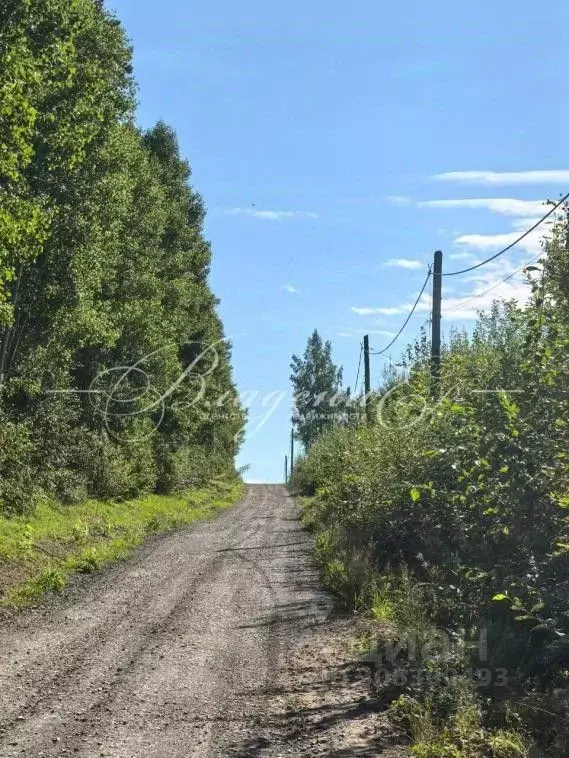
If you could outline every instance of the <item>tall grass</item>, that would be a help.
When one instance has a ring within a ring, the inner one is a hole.
[[[240,481],[217,479],[206,488],[168,496],[152,495],[135,500],[120,502],[90,501],[74,506],[63,506],[53,501],[43,500],[31,515],[9,518],[0,514],[0,607],[20,606],[34,602],[48,591],[62,589],[71,573],[90,573],[113,561],[126,557],[152,534],[173,530],[214,516],[220,511],[233,505],[243,494],[243,485]]]

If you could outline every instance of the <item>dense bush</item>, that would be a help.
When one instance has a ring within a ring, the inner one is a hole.
[[[564,718],[569,714],[565,697],[569,674],[569,610],[568,467],[569,269],[568,224],[565,218],[555,228],[529,308],[520,311],[513,303],[495,304],[491,312],[481,316],[472,335],[454,333],[445,347],[438,395],[432,398],[428,369],[428,345],[423,341],[407,351],[405,381],[394,385],[377,403],[377,418],[370,428],[337,429],[319,439],[299,464],[292,484],[301,492],[318,495],[306,513],[318,531],[317,542],[328,576],[347,602],[372,607],[385,578],[407,572],[422,589],[421,602],[435,625],[451,634],[476,639],[482,629],[488,636],[488,658],[484,664],[492,671],[507,669],[507,688],[478,687],[484,697],[518,703],[525,719],[556,691],[554,711],[563,717],[552,726],[541,719],[538,730],[554,755],[565,755],[569,744]]]

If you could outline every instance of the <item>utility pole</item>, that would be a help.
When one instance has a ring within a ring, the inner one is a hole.
[[[292,428],[291,431],[291,439],[290,443],[291,447],[290,452],[290,477],[292,478],[293,473],[294,469],[294,428]]]
[[[442,290],[442,266],[443,256],[441,251],[434,252],[433,279],[432,316],[431,362],[431,390],[434,398],[438,397],[439,388],[441,352],[441,312]]]
[[[365,398],[365,404],[366,420],[369,426],[371,422],[371,412],[370,399],[371,389],[370,366],[370,359],[369,336],[365,334],[364,339],[364,376]]]
[[[288,485],[288,457],[289,456],[285,455],[284,464],[284,483]]]

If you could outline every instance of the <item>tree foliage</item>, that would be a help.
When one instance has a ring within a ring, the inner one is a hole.
[[[292,373],[290,377],[293,389],[293,422],[296,433],[307,450],[325,430],[330,428],[341,419],[346,403],[346,396],[341,392],[342,380],[342,369],[335,366],[332,359],[332,346],[330,341],[324,342],[316,329],[308,339],[303,358],[293,355],[290,366]]]
[[[443,349],[439,399],[432,401],[428,366],[429,346],[425,339],[408,348],[399,382],[387,377],[386,390],[377,406],[377,420],[371,427],[337,428],[321,436],[296,468],[296,487],[319,496],[310,516],[326,539],[328,560],[334,562],[337,587],[345,597],[371,602],[380,580],[396,571],[406,571],[423,591],[423,605],[437,625],[453,634],[477,635],[481,628],[488,633],[488,668],[508,671],[507,689],[479,688],[495,707],[488,719],[496,718],[499,700],[525,698],[529,708],[544,707],[566,714],[566,703],[558,694],[566,688],[569,668],[569,498],[569,219],[566,208],[546,244],[541,273],[533,276],[531,304],[523,310],[514,303],[500,302],[480,317],[472,334],[454,332]],[[567,755],[569,732],[560,724],[531,719],[527,709],[520,714],[552,756]]]
[[[190,185],[190,167],[181,157],[174,131],[162,122],[144,134],[135,127],[131,51],[119,22],[95,0],[7,0],[0,10],[0,421],[0,507],[11,511],[28,508],[42,492],[72,501],[88,495],[123,497],[147,491],[177,489],[233,468],[233,457],[240,442],[243,417],[230,371],[231,354],[208,282],[211,250],[203,235],[204,203]],[[210,409],[222,395],[226,400],[215,412]]]

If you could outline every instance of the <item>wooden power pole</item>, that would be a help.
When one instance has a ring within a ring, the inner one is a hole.
[[[370,365],[370,359],[369,336],[365,334],[364,339],[364,377],[365,399],[365,406],[366,420],[369,426],[371,422],[371,411],[370,400],[371,388]]]
[[[443,255],[441,251],[434,252],[433,279],[432,316],[431,362],[431,384],[432,394],[435,398],[438,396],[439,388],[441,352],[441,313],[442,291],[442,267]]]
[[[294,428],[291,429],[290,452],[290,477],[291,479],[293,474],[294,468]]]

